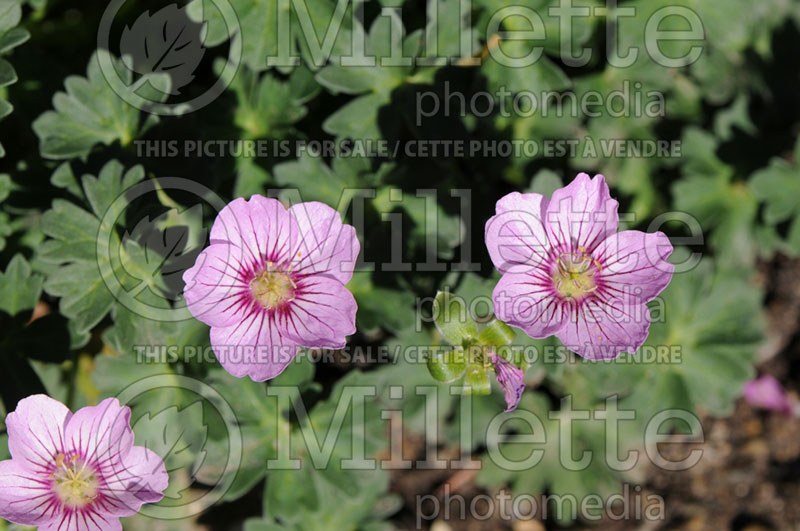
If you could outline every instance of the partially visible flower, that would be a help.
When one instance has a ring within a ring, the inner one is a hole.
[[[198,257],[194,266],[184,273],[184,294],[190,313],[211,327],[210,338],[213,349],[222,366],[232,375],[238,377],[248,376],[255,381],[264,381],[278,376],[291,362],[300,347],[337,349],[345,346],[347,336],[355,332],[356,301],[345,285],[351,279],[360,247],[354,227],[343,224],[338,213],[327,205],[316,202],[301,203],[286,209],[278,200],[255,195],[248,201],[240,198],[233,201],[220,212],[211,230],[210,245]]]
[[[507,406],[505,410],[507,412],[516,409],[525,388],[524,377],[524,372],[506,359],[496,354],[490,354],[489,358],[494,366],[498,383],[504,391]]]
[[[496,203],[496,214],[486,224],[485,239],[492,261],[502,275],[492,295],[496,316],[507,324],[520,328],[530,337],[541,338],[555,335],[571,350],[588,359],[612,359],[624,352],[635,352],[646,339],[650,322],[650,313],[646,303],[656,297],[670,282],[675,267],[666,261],[673,249],[667,237],[661,232],[651,233],[629,230],[618,233],[618,203],[610,197],[608,187],[602,174],[591,179],[582,172],[569,185],[554,192],[550,200],[539,194],[510,193]]]
[[[743,395],[748,403],[756,407],[777,411],[787,414],[791,414],[794,408],[784,389],[778,381],[772,375],[765,375],[757,379],[751,380],[745,383],[743,390]]]
[[[168,482],[168,476],[162,459],[148,448],[134,446],[134,435],[130,427],[130,409],[120,405],[116,399],[107,399],[97,406],[83,408],[73,414],[63,404],[44,395],[35,395],[19,401],[16,410],[7,415],[8,444],[12,459],[0,462],[0,517],[15,523],[38,527],[40,531],[113,531],[122,529],[119,518],[136,514],[143,504],[161,501]]]

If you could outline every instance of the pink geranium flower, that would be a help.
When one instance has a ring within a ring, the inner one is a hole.
[[[65,405],[44,395],[34,395],[19,402],[15,411],[7,415],[8,444],[12,459],[0,462],[0,517],[15,523],[38,527],[40,531],[110,531],[123,529],[118,518],[136,514],[143,504],[161,501],[168,482],[168,476],[162,459],[150,450],[133,445],[134,435],[130,427],[130,409],[120,405],[116,399],[107,399],[97,406],[82,408],[73,415]]]
[[[278,376],[294,358],[299,348],[343,348],[347,337],[355,332],[356,301],[345,285],[351,278],[360,247],[354,227],[343,224],[338,213],[327,205],[316,202],[300,203],[287,209],[277,200],[256,195],[248,201],[236,198],[220,212],[210,234],[211,244],[198,257],[194,266],[184,273],[184,295],[191,314],[211,327],[210,338],[216,356],[227,371],[237,377],[248,376],[256,381],[264,381]]]
[[[554,192],[550,200],[539,194],[512,193],[497,201],[495,214],[486,224],[486,243],[493,263],[503,276],[492,293],[496,317],[536,338],[556,335],[568,348],[588,359],[611,359],[623,352],[635,352],[647,338],[650,316],[646,303],[658,295],[669,283],[675,267],[666,261],[673,249],[668,239],[662,232],[650,233],[629,230],[618,233],[618,202],[611,198],[604,177],[599,175],[592,179],[582,172],[569,185]]]
[[[746,382],[743,389],[743,395],[748,403],[756,407],[777,411],[787,414],[791,414],[794,408],[784,389],[778,381],[772,375],[765,375],[757,379]]]

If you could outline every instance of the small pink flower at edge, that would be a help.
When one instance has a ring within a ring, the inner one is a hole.
[[[8,444],[12,459],[0,462],[0,517],[15,523],[37,527],[41,531],[114,531],[123,529],[118,518],[136,514],[143,504],[160,501],[168,484],[168,476],[162,459],[147,448],[134,446],[134,435],[130,427],[130,409],[120,405],[116,399],[107,399],[96,406],[83,408],[73,414],[63,404],[44,395],[34,395],[20,401],[16,409],[7,415]]]
[[[781,384],[772,375],[764,375],[763,377],[746,382],[743,388],[743,395],[747,402],[756,407],[781,412],[787,414],[792,414],[794,407]]]
[[[490,359],[494,366],[498,383],[504,391],[507,406],[504,412],[508,412],[516,409],[525,388],[524,377],[524,372],[513,364],[501,356],[496,354],[491,354]]]
[[[211,230],[209,246],[198,257],[194,266],[184,273],[184,294],[190,313],[211,327],[210,338],[213,349],[222,366],[235,377],[247,376],[256,381],[264,381],[278,376],[295,357],[299,348],[343,348],[347,337],[355,332],[356,301],[345,285],[351,278],[360,247],[354,227],[342,223],[339,213],[327,205],[316,202],[299,203],[287,209],[278,200],[255,195],[249,201],[235,199],[220,212]]]
[[[510,193],[496,203],[496,215],[487,220],[485,238],[492,261],[502,275],[492,295],[496,316],[510,325],[520,328],[530,337],[541,338],[555,335],[571,350],[588,359],[612,359],[624,352],[635,352],[647,338],[651,315],[645,303],[656,297],[670,282],[675,267],[666,261],[673,249],[667,237],[661,232],[651,233],[629,230],[618,233],[618,202],[611,198],[603,175],[592,178],[582,172],[567,186],[555,191],[549,200],[540,194]]]

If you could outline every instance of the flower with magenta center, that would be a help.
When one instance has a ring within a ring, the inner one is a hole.
[[[8,443],[12,459],[0,462],[0,517],[22,525],[37,526],[40,530],[85,531],[110,531],[123,529],[118,518],[136,514],[144,503],[153,503],[161,500],[168,483],[168,476],[162,459],[148,448],[134,446],[134,435],[130,427],[130,409],[120,405],[116,399],[107,399],[97,406],[83,408],[73,414],[62,404],[44,395],[34,395],[19,402],[15,411],[7,415]]]
[[[660,293],[670,282],[675,267],[666,261],[673,247],[663,232],[647,233],[631,230],[618,232],[618,202],[611,198],[603,175],[592,178],[582,172],[567,186],[555,191],[549,200],[541,194],[510,193],[497,202],[496,213],[486,224],[485,239],[492,261],[502,275],[492,295],[496,316],[507,324],[520,328],[532,338],[541,338],[555,335],[571,350],[588,359],[611,359],[624,352],[635,352],[646,339],[651,316],[646,304]]]
[[[184,273],[184,294],[189,309],[196,318],[210,326],[211,343],[217,357],[228,372],[237,377],[247,376],[257,381],[269,380],[280,374],[294,358],[299,348],[343,348],[347,337],[355,332],[356,301],[345,285],[351,278],[360,247],[354,227],[342,223],[338,212],[319,202],[300,203],[287,209],[277,200],[256,195],[248,201],[235,199],[221,211],[212,227],[210,244],[198,257],[194,266]]]

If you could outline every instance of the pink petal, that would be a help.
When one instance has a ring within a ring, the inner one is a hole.
[[[206,248],[198,255],[195,265],[182,274],[185,283],[184,294],[188,308],[194,317],[210,326],[228,326],[240,320],[250,303],[250,295],[249,280],[245,277],[246,271],[243,261],[243,251],[238,247],[225,243],[215,243]]]
[[[745,398],[751,405],[762,408],[787,413],[793,412],[793,407],[784,389],[778,381],[772,375],[765,375],[757,379],[746,382],[743,389],[743,394]]]
[[[646,339],[650,322],[650,312],[645,304],[624,304],[619,300],[615,300],[615,307],[597,298],[591,298],[571,305],[573,309],[569,322],[557,335],[565,346],[582,357],[594,360],[617,358],[622,352],[634,353]]]
[[[78,452],[82,458],[95,466],[100,474],[104,476],[107,470],[114,470],[130,451],[134,441],[134,435],[130,425],[130,407],[122,406],[116,398],[108,398],[96,406],[85,407],[76,412],[67,424],[65,432],[65,440],[67,448]]]
[[[291,315],[287,327],[290,337],[302,346],[312,348],[343,348],[346,344],[346,337],[355,333],[356,329],[355,323],[357,304],[352,294],[340,281],[326,276],[316,275],[303,279],[298,285],[297,295],[291,304]]]
[[[507,412],[516,409],[525,388],[524,377],[524,372],[501,356],[493,354],[489,357],[494,365],[497,379],[505,394],[505,399],[507,406],[505,410]]]
[[[550,336],[559,332],[565,325],[568,315],[565,311],[566,306],[554,294],[551,280],[539,274],[518,274],[508,273],[503,275],[493,291],[494,314],[502,321],[512,326],[520,328],[529,336],[535,338],[541,338]]]
[[[64,511],[57,519],[53,519],[45,525],[38,527],[39,531],[122,531],[122,526],[118,518],[107,514],[98,513],[93,511],[73,512]]]
[[[341,218],[337,211],[325,204],[318,202],[306,202],[293,205],[288,211],[296,219],[300,234],[292,269],[296,274],[325,274],[345,284],[351,279],[360,248],[359,241],[354,227],[342,223]]]
[[[618,202],[611,198],[604,176],[598,175],[591,179],[586,173],[581,173],[566,187],[556,190],[546,208],[544,220],[550,242],[566,252],[584,249],[588,254],[608,236],[618,229]]]
[[[249,376],[253,381],[265,381],[279,375],[297,355],[298,344],[288,335],[285,318],[281,318],[277,312],[271,312],[255,309],[239,322],[226,327],[211,327],[210,338],[214,352],[224,369],[235,377]]]
[[[599,286],[613,296],[643,302],[651,301],[670,283],[674,270],[674,265],[665,260],[672,252],[673,248],[668,238],[662,232],[648,233],[630,230],[611,235],[596,248],[593,255],[602,268],[596,277]]]
[[[156,503],[164,497],[163,492],[167,488],[169,479],[164,462],[156,453],[144,447],[134,446],[119,466],[104,477],[105,484],[102,490],[103,497],[103,507],[107,512],[116,516],[129,516],[137,513],[144,503]]]
[[[72,414],[66,406],[48,396],[39,394],[28,397],[20,401],[14,411],[8,414],[6,421],[9,439],[8,446],[11,454],[15,461],[29,470],[49,473],[55,463],[56,455],[63,452],[65,427]]]
[[[244,250],[243,261],[254,270],[267,261],[281,263],[291,258],[297,246],[299,231],[296,220],[278,200],[254,194],[249,201],[239,198],[232,201],[218,215],[213,225],[210,236],[211,243],[230,243]]]
[[[523,194],[513,192],[500,199],[496,205],[496,215],[490,218],[485,225],[485,241],[492,261],[500,273],[512,272],[517,273],[530,272],[543,264],[550,247],[546,231],[542,220],[548,200],[540,194]]]
[[[32,473],[28,468],[22,466],[14,460],[0,461],[0,518],[19,524],[33,526],[46,522],[61,512],[61,507],[55,501],[47,474]]]

